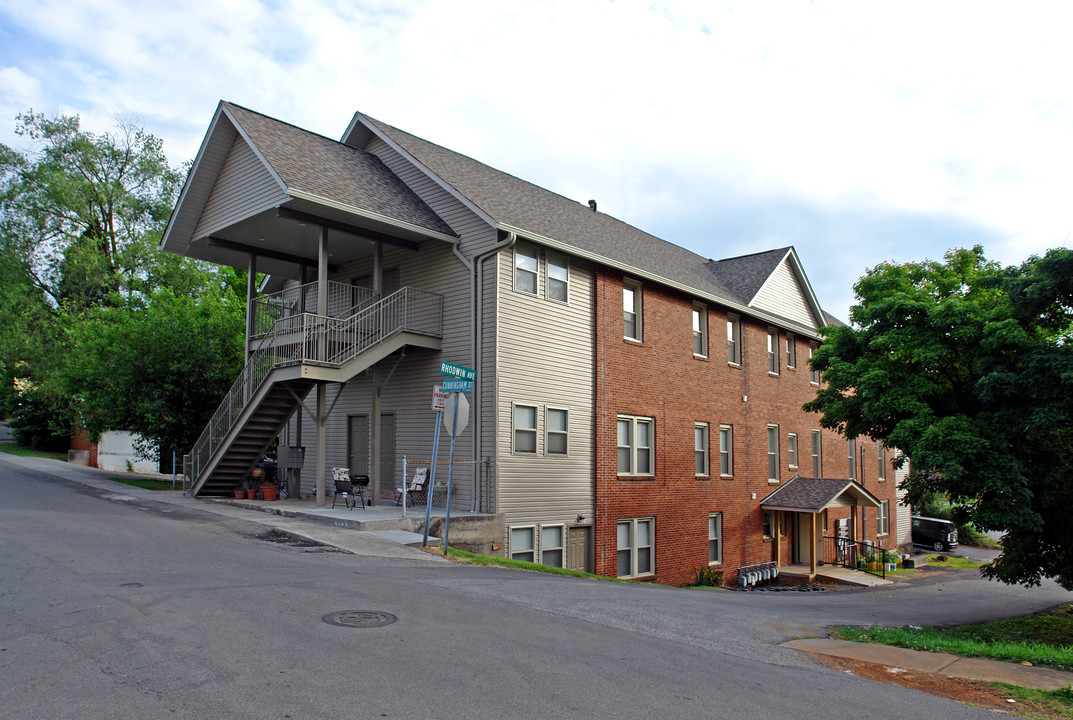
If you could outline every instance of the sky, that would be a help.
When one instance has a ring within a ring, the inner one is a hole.
[[[988,257],[1008,265],[1072,242],[1073,224],[1073,42],[1069,37],[1073,4],[1062,2],[864,2],[529,0],[308,0],[55,1],[0,0],[0,143],[26,150],[13,128],[20,111],[78,114],[86,130],[105,133],[122,117],[159,136],[175,166],[194,158],[219,101],[226,100],[338,140],[356,110],[583,203],[596,198],[600,210],[707,257],[718,259],[793,245],[824,309],[847,320],[857,278],[879,263],[940,259],[949,248],[983,245]]]

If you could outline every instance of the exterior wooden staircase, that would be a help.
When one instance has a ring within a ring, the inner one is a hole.
[[[343,383],[404,346],[440,349],[442,334],[442,297],[411,288],[404,288],[379,300],[366,298],[336,317],[297,312],[279,317],[251,354],[246,365],[189,454],[184,457],[184,491],[191,495],[227,495],[240,485],[315,385],[325,382]]]

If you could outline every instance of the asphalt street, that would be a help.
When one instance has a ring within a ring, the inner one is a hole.
[[[58,462],[0,457],[0,718],[226,718],[681,717],[758,718],[781,712],[797,718],[809,707],[831,718],[986,717],[989,713],[892,685],[873,683],[827,669],[779,642],[821,634],[829,624],[944,624],[1018,615],[1071,599],[1052,583],[1036,589],[1012,588],[981,580],[973,574],[935,571],[919,581],[870,590],[808,593],[692,590],[584,580],[431,561],[409,549],[358,555],[258,540],[273,517],[257,513],[221,512],[203,502],[162,503],[146,491],[100,485],[101,474]],[[321,616],[346,609],[394,614],[396,623],[370,629],[325,624]],[[94,477],[97,488],[70,480]]]

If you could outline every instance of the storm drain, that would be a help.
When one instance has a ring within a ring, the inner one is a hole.
[[[397,617],[389,613],[376,611],[349,610],[330,613],[322,617],[323,621],[329,624],[343,627],[366,628],[385,626],[395,622]]]

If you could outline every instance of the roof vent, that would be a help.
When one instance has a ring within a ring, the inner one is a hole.
[[[597,210],[597,204],[595,200],[591,198],[588,202],[589,208],[594,212],[598,211]]]

